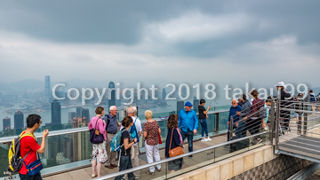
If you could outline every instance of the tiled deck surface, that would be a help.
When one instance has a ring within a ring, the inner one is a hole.
[[[86,167],[88,168],[84,168],[59,174],[43,178],[45,179],[43,180],[58,180],[62,179],[75,180],[82,180],[91,179],[91,167]],[[195,141],[194,144],[194,150],[202,149],[203,148],[224,142],[226,141],[226,135],[220,135],[222,136],[217,136],[212,138],[212,141],[207,142]],[[198,154],[200,155],[196,155],[192,158],[184,158],[184,161],[182,169],[188,168],[190,166],[194,166],[192,165],[198,164],[206,160],[208,160],[208,154]],[[148,180],[157,178],[162,179],[163,179],[163,175],[167,174],[166,173],[166,167],[162,167],[162,171],[161,172],[157,172],[152,176],[148,174],[148,171],[149,170],[145,169],[141,171],[141,177],[138,179],[148,179]],[[118,168],[112,169],[108,169],[103,166],[102,169],[102,176],[105,175],[116,172],[118,172]],[[140,164],[142,165],[147,163],[145,154],[141,154],[140,157]],[[161,159],[164,159],[164,150],[163,148],[160,152]],[[223,148],[218,148],[218,151],[222,151],[218,154],[225,152],[226,150]],[[184,152],[188,152],[187,148],[189,147],[185,143],[184,148]],[[214,159],[212,154],[212,159]]]

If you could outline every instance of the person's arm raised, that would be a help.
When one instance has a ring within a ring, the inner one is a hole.
[[[48,129],[45,129],[42,133],[42,140],[40,148],[37,150],[37,153],[41,153],[40,154],[44,153],[45,149],[46,139],[49,133]]]

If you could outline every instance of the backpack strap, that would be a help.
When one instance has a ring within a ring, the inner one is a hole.
[[[171,134],[169,148],[169,152],[171,149],[172,141],[174,130],[174,128],[172,126]]]
[[[109,125],[111,120],[110,121],[110,116],[107,114],[106,116],[105,114],[105,118],[107,118],[106,130],[106,132]]]
[[[32,138],[36,139],[34,135],[30,133],[28,133],[24,131],[19,135],[19,140],[20,142],[22,138],[27,137],[32,137]],[[26,157],[30,154],[31,150],[22,158],[22,159],[25,166],[27,167],[27,166],[24,160],[25,160]],[[39,159],[39,154],[38,157]]]
[[[24,131],[19,135],[19,139],[20,141],[23,137],[27,137],[28,136],[33,138],[36,139],[34,135],[30,133],[28,133]]]

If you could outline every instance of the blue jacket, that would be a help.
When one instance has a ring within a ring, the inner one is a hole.
[[[238,112],[236,111],[241,112],[241,106],[237,105],[236,107],[231,106],[230,109],[229,113],[229,117],[228,121],[230,121],[230,118],[233,117],[233,121],[234,123],[238,121],[239,121],[239,116],[235,113]]]
[[[186,112],[185,109],[181,109],[179,113],[179,119],[178,123],[179,129],[180,127],[182,131],[185,132],[196,130],[198,129],[198,118],[196,112],[193,110],[188,111],[190,112]]]
[[[106,124],[106,131],[107,133],[116,134],[117,132],[117,124],[118,126],[117,117],[115,116],[113,116],[109,114],[110,115],[104,115],[106,116],[102,119],[105,120]],[[110,120],[109,125],[108,123],[108,119]]]
[[[249,101],[247,99],[246,102],[242,104],[241,111],[240,119],[242,119],[250,114],[251,110],[251,105]]]

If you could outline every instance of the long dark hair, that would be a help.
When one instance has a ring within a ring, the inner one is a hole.
[[[171,127],[177,128],[178,126],[178,116],[175,114],[171,114],[168,119],[168,122],[167,127],[169,128],[173,128]]]
[[[129,116],[128,116],[124,117],[124,119],[122,121],[122,126],[124,126],[126,128],[130,126],[130,125],[133,121],[131,117]]]

